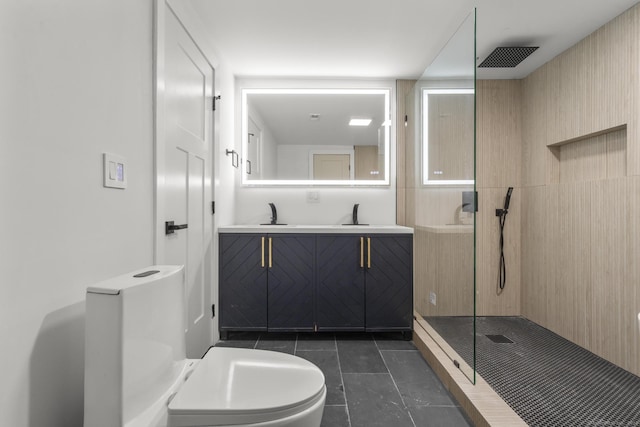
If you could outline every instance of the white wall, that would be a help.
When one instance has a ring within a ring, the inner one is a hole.
[[[359,203],[359,222],[363,223],[383,225],[395,224],[395,201],[390,204],[388,195],[391,190],[387,188],[364,187],[359,189],[351,187],[345,188],[329,188],[317,187],[313,188],[271,187],[264,188],[244,187],[237,195],[237,206],[235,224],[255,224],[266,223],[270,222],[271,212],[268,202],[273,202],[277,208],[279,223],[294,224],[338,224],[351,223],[352,208],[355,203]],[[319,196],[319,203],[307,203],[307,192],[317,192]]]
[[[106,0],[33,0],[5,0],[0,7],[0,39],[3,65],[0,69],[0,222],[3,227],[0,242],[0,329],[2,380],[0,395],[0,426],[82,426],[83,411],[84,339],[84,302],[86,285],[153,263],[152,1]],[[105,189],[102,185],[102,152],[125,156],[129,169],[127,190]]]
[[[390,186],[360,186],[338,187],[309,186],[267,187],[245,186],[241,185],[240,168],[236,172],[236,190],[234,224],[252,224],[268,222],[271,214],[268,202],[274,202],[278,210],[278,222],[293,224],[338,224],[350,222],[353,204],[360,203],[359,218],[361,223],[379,224],[383,225],[396,223],[396,150],[395,131],[392,127],[390,134]],[[236,150],[240,149],[241,107],[240,97],[242,88],[265,88],[278,87],[301,88],[391,88],[391,117],[395,127],[395,82],[383,80],[293,79],[261,79],[237,78],[236,83],[236,119],[235,123],[236,133]],[[318,203],[307,203],[307,194],[310,190],[320,195]]]

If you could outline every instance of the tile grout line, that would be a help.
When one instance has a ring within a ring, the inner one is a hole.
[[[337,345],[337,337],[338,336],[334,335],[334,342],[336,350],[336,353],[342,386],[343,395],[345,403],[345,407],[347,415],[348,426],[351,427],[352,425],[350,418],[350,412],[348,403],[345,383],[341,365],[340,358],[339,349]]]
[[[431,404],[425,405],[415,405],[418,406],[438,407],[451,408],[462,408],[456,399],[451,394],[447,389],[447,393],[451,398],[454,404],[450,405],[436,404],[438,405]],[[419,350],[407,350],[389,349],[384,350],[380,350],[381,355],[386,352],[404,352],[415,351],[420,354]],[[383,356],[382,358],[386,366],[386,362]],[[429,364],[427,362],[427,367],[431,368]],[[423,360],[425,359],[421,356]],[[439,379],[437,380],[442,382]],[[435,371],[434,374],[435,376]],[[393,375],[392,376],[393,379]]]
[[[376,339],[372,336],[377,350],[386,368],[399,396],[414,427],[417,427],[409,409],[405,402],[394,378],[387,364],[383,354],[379,347]]]

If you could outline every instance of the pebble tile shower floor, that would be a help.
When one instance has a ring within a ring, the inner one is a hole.
[[[521,317],[478,317],[476,321],[476,370],[528,425],[535,427],[557,426],[561,427],[576,426],[640,427],[640,378],[628,372],[540,326]],[[473,358],[472,317],[426,317],[429,323],[471,367]],[[504,336],[512,342],[496,342],[491,336]]]
[[[244,333],[229,333],[229,339],[215,344],[219,346],[264,349],[294,354],[315,363],[324,373],[327,389],[327,397],[321,427],[464,427],[471,426],[464,413],[411,342],[402,340],[401,334],[385,333],[317,333],[313,334],[293,333]]]

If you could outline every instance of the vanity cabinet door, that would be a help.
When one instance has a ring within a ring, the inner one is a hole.
[[[364,294],[364,246],[365,238],[355,235],[323,235],[317,235],[317,261],[316,300],[317,326],[318,330],[364,330]]]
[[[366,281],[366,330],[391,330],[395,329],[402,330],[412,329],[413,293],[413,241],[412,236],[402,235],[383,234],[370,236],[367,251],[371,256],[367,258]]]
[[[269,246],[270,265],[268,269],[268,331],[282,330],[295,331],[314,331],[314,299],[315,245],[315,234],[269,234]]]
[[[251,234],[234,234],[220,233],[220,270],[219,274],[220,308],[220,330],[267,330],[267,289],[266,236]]]

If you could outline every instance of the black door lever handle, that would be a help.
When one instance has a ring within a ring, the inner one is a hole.
[[[174,231],[177,230],[184,229],[188,228],[188,224],[174,225],[174,221],[166,221],[165,224],[165,233],[166,235],[170,234],[174,234]]]

